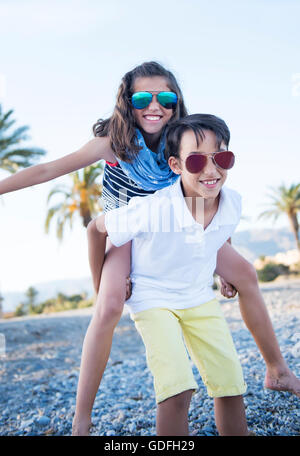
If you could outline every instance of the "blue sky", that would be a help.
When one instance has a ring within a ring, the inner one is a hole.
[[[146,2],[113,0],[46,1],[2,0],[0,7],[0,34],[1,50],[0,73],[0,100],[5,110],[13,108],[17,125],[29,125],[31,140],[27,143],[46,149],[48,153],[40,162],[50,161],[77,150],[92,137],[92,125],[99,117],[108,117],[112,111],[118,86],[124,73],[143,61],[157,60],[174,72],[182,89],[189,112],[203,112],[216,114],[224,119],[230,127],[232,137],[231,146],[237,157],[236,165],[228,177],[227,185],[239,191],[243,198],[243,213],[246,218],[240,225],[240,230],[273,225],[269,222],[257,222],[256,218],[268,202],[268,187],[299,182],[300,157],[299,149],[300,89],[299,28],[300,4],[297,0],[221,1],[184,0],[175,2],[170,0]],[[67,176],[44,184],[5,195],[0,202],[0,291],[23,290],[33,284],[54,279],[83,277],[89,275],[86,234],[79,220],[72,232],[67,229],[64,243],[59,246],[53,225],[50,235],[45,234],[43,228],[46,212],[46,197],[54,186],[69,181]],[[283,218],[276,226],[287,226],[287,221]],[[0,179],[9,175],[0,170]]]

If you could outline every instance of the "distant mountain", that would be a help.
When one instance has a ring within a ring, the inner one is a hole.
[[[283,228],[278,230],[268,229],[263,229],[251,230],[236,232],[232,237],[232,244],[240,254],[244,256],[248,261],[252,262],[260,256],[262,255],[267,256],[274,256],[277,252],[282,252],[296,248],[296,243],[293,234],[287,229]]]
[[[292,249],[296,247],[295,241],[293,235],[286,229],[273,230],[271,229],[259,229],[257,230],[251,230],[236,232],[232,237],[232,243],[235,249],[249,261],[252,262],[261,255],[272,256],[279,252],[283,252]],[[93,294],[92,280],[89,278],[60,280],[37,284],[32,285],[38,290],[37,302],[40,302],[53,297],[59,292],[69,295],[86,292],[90,298]],[[26,299],[24,293],[3,293],[4,300],[3,307],[4,312],[9,312],[14,310],[18,304]]]

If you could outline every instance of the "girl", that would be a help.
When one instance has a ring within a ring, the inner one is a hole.
[[[125,203],[133,196],[145,195],[170,184],[177,178],[168,167],[164,157],[164,128],[169,121],[177,119],[187,114],[181,91],[173,74],[155,62],[148,62],[134,68],[123,77],[117,96],[117,102],[112,116],[108,119],[97,123],[94,127],[95,139],[91,140],[79,150],[55,161],[33,166],[17,173],[0,182],[0,194],[42,183],[87,166],[101,159],[106,160],[103,184],[104,212]],[[110,353],[113,332],[122,314],[126,293],[126,279],[130,273],[130,243],[117,249],[108,242],[100,280],[100,272],[104,257],[104,249],[100,243],[94,220],[88,225],[89,257],[95,291],[98,293],[94,313],[84,339],[73,426],[73,435],[88,435],[91,424],[91,413],[96,394]],[[228,297],[234,296],[237,289],[242,317],[251,332],[266,363],[265,386],[270,389],[290,391],[300,396],[300,382],[289,369],[282,356],[259,288],[255,268],[236,252],[228,242],[219,250],[216,273],[222,277],[222,293]]]

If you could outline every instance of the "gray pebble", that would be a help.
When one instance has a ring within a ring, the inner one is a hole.
[[[82,342],[91,317],[82,315],[69,317],[52,317],[32,319],[29,323],[21,319],[15,322],[0,322],[0,332],[6,332],[9,348],[0,380],[0,407],[3,411],[0,418],[0,435],[41,435],[48,432],[52,435],[70,435],[75,408],[76,390],[78,381]],[[97,395],[92,415],[93,435],[155,435],[156,406],[152,378],[145,361],[145,351],[141,340],[128,316],[124,316],[118,325],[114,336],[111,357]],[[299,399],[292,395],[263,389],[265,364],[250,334],[241,319],[238,301],[229,303],[224,299],[221,303],[235,342],[248,388],[244,397],[248,427],[259,435],[300,435],[299,419],[300,415]],[[300,368],[298,361],[290,351],[293,346],[292,336],[299,331],[299,300],[300,284],[293,287],[264,293],[281,350],[289,366],[299,378]],[[189,412],[189,423],[190,435],[217,436],[214,418],[213,398],[209,398],[196,366],[191,366],[199,387],[192,400]]]
[[[30,419],[22,421],[20,425],[20,429],[22,429],[27,428],[31,426],[33,422],[33,419]]]
[[[133,422],[129,424],[128,427],[130,433],[133,434],[134,434],[134,433],[136,429],[136,423],[133,423]]]
[[[43,427],[49,425],[51,421],[49,417],[45,416],[42,416],[36,420],[36,424]]]

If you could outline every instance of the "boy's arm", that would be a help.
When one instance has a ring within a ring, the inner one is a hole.
[[[87,228],[88,242],[88,250],[89,262],[91,270],[93,283],[95,292],[97,294],[99,289],[100,281],[101,274],[104,261],[106,247],[106,243],[107,233],[105,226],[105,215],[101,215],[95,219],[90,222]]]
[[[227,282],[220,276],[219,277],[221,286],[220,291],[223,296],[227,298],[233,298],[237,294],[237,290],[236,289],[233,285]],[[228,238],[226,242],[228,242],[231,246],[231,238],[232,237]]]

